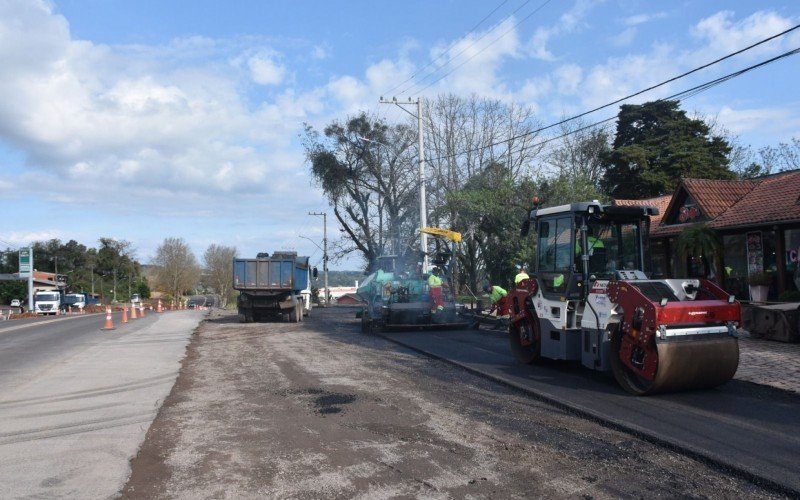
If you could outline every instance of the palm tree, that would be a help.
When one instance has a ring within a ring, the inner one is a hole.
[[[720,268],[718,264],[720,260],[722,249],[719,238],[715,230],[706,224],[700,223],[685,228],[678,237],[676,241],[676,248],[680,256],[685,259],[690,256],[702,258],[706,270],[705,275],[718,276],[715,271]]]

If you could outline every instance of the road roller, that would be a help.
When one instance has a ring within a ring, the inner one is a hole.
[[[637,396],[716,387],[730,380],[737,370],[739,358],[737,328],[741,321],[741,304],[711,280],[694,278],[650,279],[648,240],[650,216],[659,214],[657,207],[607,205],[596,201],[542,208],[534,197],[534,204],[523,224],[521,233],[524,237],[533,229],[536,237],[536,260],[533,273],[510,290],[508,296],[510,316],[509,338],[512,352],[520,362],[531,364],[543,358],[580,361],[587,368],[611,373],[623,389]]]

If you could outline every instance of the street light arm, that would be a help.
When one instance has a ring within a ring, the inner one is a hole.
[[[319,246],[316,242],[309,238],[302,235],[298,235],[298,237],[305,239],[314,244],[319,250],[324,252],[323,248]]]

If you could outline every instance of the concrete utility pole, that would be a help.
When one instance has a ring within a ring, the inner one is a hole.
[[[325,303],[326,307],[330,306],[330,298],[328,282],[328,264],[327,241],[327,215],[324,211],[320,213],[314,212],[307,213],[310,215],[323,217],[324,230],[323,245],[323,262]]]
[[[410,97],[408,102],[399,102],[395,96],[391,100],[384,100],[382,96],[379,102],[385,104],[392,104],[396,105],[412,116],[417,117],[418,130],[419,165],[420,221],[420,229],[427,227],[426,206],[425,170],[424,147],[423,110],[423,99],[419,97],[416,101],[412,101]],[[420,232],[420,244],[423,254],[423,272],[428,272],[427,239],[427,234]],[[417,110],[417,114],[415,115],[403,107],[403,105],[412,105],[416,104]]]

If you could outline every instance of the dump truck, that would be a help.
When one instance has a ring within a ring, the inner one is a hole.
[[[283,319],[290,322],[301,322],[304,316],[309,316],[311,309],[310,290],[311,278],[316,276],[316,269],[311,268],[308,256],[298,256],[296,252],[277,251],[272,254],[260,253],[253,259],[234,258],[233,263],[233,288],[241,293],[237,299],[238,316],[240,322],[251,322],[269,318]]]
[[[623,389],[635,395],[716,387],[730,380],[737,370],[739,358],[737,330],[741,320],[741,304],[716,284],[706,279],[650,279],[647,274],[649,266],[648,251],[649,216],[658,214],[657,208],[648,206],[612,206],[593,201],[543,208],[535,203],[521,227],[523,237],[533,228],[537,240],[535,272],[509,291],[510,317],[509,335],[511,351],[520,362],[531,364],[543,358],[580,361],[587,368],[611,373]]]
[[[431,261],[434,267],[439,269],[443,284],[441,288],[438,303],[431,297],[431,288],[428,282],[430,273],[422,269],[418,262],[406,262],[394,255],[383,256],[378,259],[376,271],[367,276],[355,292],[365,305],[356,315],[361,321],[362,332],[369,333],[383,329],[416,329],[469,327],[474,321],[462,315],[463,306],[456,302],[450,283],[452,271],[451,264],[452,250],[450,245],[461,241],[460,233],[440,228],[424,228],[419,231],[433,236],[437,247],[430,253]]]

